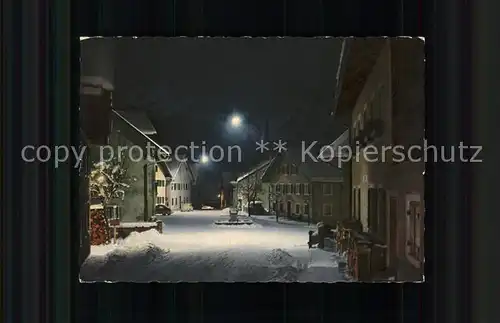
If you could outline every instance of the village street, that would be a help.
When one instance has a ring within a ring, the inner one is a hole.
[[[287,221],[276,222],[274,216],[252,216],[253,224],[236,226],[218,226],[213,223],[228,216],[228,210],[212,210],[207,211],[177,212],[169,216],[160,217],[164,224],[163,234],[153,230],[142,233],[135,233],[115,245],[93,246],[91,254],[82,267],[80,277],[82,281],[179,282],[296,282],[332,282],[345,280],[338,268],[339,257],[336,253],[317,249],[307,249],[308,231],[315,228],[302,223]]]

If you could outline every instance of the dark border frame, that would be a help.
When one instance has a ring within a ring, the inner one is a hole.
[[[3,317],[6,322],[56,322],[137,319],[147,320],[157,315],[176,321],[194,321],[230,319],[276,321],[281,320],[362,321],[377,318],[387,321],[496,322],[499,315],[493,303],[494,272],[500,272],[488,252],[492,249],[495,213],[489,216],[489,210],[495,208],[494,183],[497,161],[491,154],[481,165],[445,164],[427,165],[426,182],[426,279],[426,284],[345,284],[325,285],[303,284],[182,284],[171,285],[91,284],[79,285],[77,278],[77,252],[71,238],[77,234],[76,208],[71,198],[76,191],[77,178],[68,165],[55,170],[51,164],[26,164],[19,161],[19,148],[27,144],[75,144],[77,139],[77,116],[75,112],[78,100],[78,77],[69,72],[77,69],[79,48],[78,35],[141,35],[308,36],[329,35],[334,36],[425,35],[427,39],[427,135],[431,143],[449,144],[461,141],[482,144],[485,152],[493,147],[493,132],[500,128],[494,124],[500,101],[495,77],[500,74],[498,63],[499,50],[491,40],[499,38],[493,1],[479,0],[458,3],[452,0],[403,2],[393,1],[392,6],[371,1],[344,1],[339,4],[319,0],[313,1],[213,1],[193,0],[189,1],[139,2],[45,1],[6,0],[1,2],[2,25],[2,110],[1,197]],[[370,293],[381,293],[373,300]],[[250,308],[241,304],[253,304]]]

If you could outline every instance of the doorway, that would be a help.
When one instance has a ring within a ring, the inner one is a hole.
[[[290,218],[291,218],[291,216],[292,206],[291,201],[287,201],[287,217]]]
[[[398,200],[396,196],[392,195],[389,198],[389,266],[394,265],[397,258],[397,214]]]

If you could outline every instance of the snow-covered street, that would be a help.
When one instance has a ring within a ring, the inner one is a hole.
[[[332,282],[345,280],[338,270],[338,256],[334,253],[316,249],[308,249],[307,244],[309,227],[305,224],[294,222],[276,223],[274,217],[266,216],[252,216],[254,224],[237,226],[217,226],[213,222],[227,216],[227,210],[221,211],[208,211],[178,212],[160,219],[164,222],[163,234],[153,230],[142,233],[134,233],[126,239],[115,245],[93,246],[90,257],[86,260],[81,269],[80,277],[82,281],[173,282],[267,282],[271,281],[286,282]]]

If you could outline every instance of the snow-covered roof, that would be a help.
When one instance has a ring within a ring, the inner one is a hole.
[[[239,177],[238,177],[236,181],[238,182],[244,179],[258,171],[264,169],[262,176],[266,173],[265,172],[267,169],[272,163],[274,159],[273,157],[273,159],[264,161],[264,162],[259,163],[256,167],[249,171],[250,172],[245,173]]]
[[[100,209],[104,209],[104,205],[100,203],[101,204],[91,204],[90,206],[90,210]]]
[[[186,161],[182,161],[172,160],[167,163],[167,168],[168,166],[171,175],[172,181],[176,181],[175,180],[180,169],[182,165],[186,166],[191,175],[191,180],[193,183],[196,179],[196,178],[191,165]]]
[[[334,155],[334,156],[340,153],[341,153],[340,148],[349,144],[349,129],[347,129],[333,142],[328,146],[322,148],[317,158],[321,160],[322,159],[327,159],[332,158],[331,154],[333,151]]]
[[[295,163],[299,168],[299,173],[313,181],[339,181],[343,180],[343,173],[342,169],[331,164],[320,161],[315,161],[310,158],[302,159],[302,152],[300,148],[290,147],[287,151],[280,154],[275,158],[277,165],[284,163]],[[263,175],[263,177],[267,171],[271,168],[267,168]]]
[[[154,135],[157,133],[156,130],[145,112],[138,110],[132,110],[114,110],[117,112],[123,117],[133,124],[133,125],[143,133],[147,135]]]
[[[135,120],[129,120],[123,113],[123,111],[118,111],[113,109],[112,111],[115,116],[115,120],[119,122],[115,125],[121,132],[121,133],[135,144],[146,148],[148,142],[154,146],[158,151],[162,153],[162,159],[168,156],[170,156],[170,152],[168,150],[161,146],[147,134],[137,127],[133,122]],[[172,176],[165,160],[160,160],[157,162],[159,167],[166,177],[172,177]]]

